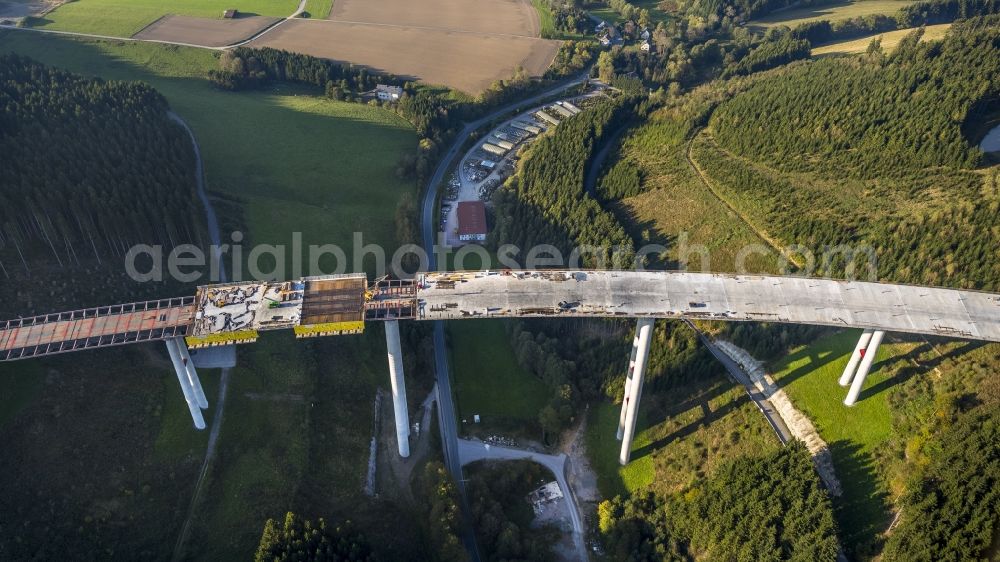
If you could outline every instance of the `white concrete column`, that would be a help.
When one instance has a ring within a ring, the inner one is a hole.
[[[845,387],[849,385],[858,366],[866,351],[872,337],[873,329],[867,329],[863,331],[844,371],[838,382],[840,386]]]
[[[188,378],[195,398],[200,408],[203,409],[208,409],[208,402],[198,375],[186,344],[182,337],[172,338],[179,351],[182,362],[185,364]]]
[[[627,405],[629,394],[629,387],[634,369],[638,346],[638,325],[636,329],[636,334],[633,339],[633,343],[624,386],[623,398],[618,427],[617,430],[616,439],[620,441],[623,439],[626,417]]]
[[[630,451],[635,432],[639,404],[652,336],[654,320],[645,318],[639,320],[637,327],[637,338],[635,363],[629,378],[631,380],[626,383],[628,391],[625,398],[625,424],[619,461],[622,466],[626,465],[630,458]]]
[[[847,396],[843,403],[848,406],[853,406],[856,402],[863,388],[865,380],[876,358],[877,351],[886,332],[877,330],[873,332],[872,336],[856,374],[855,375]]]
[[[409,457],[409,425],[401,347],[398,320],[389,320],[384,322],[385,328],[390,376],[399,454],[403,457]]]
[[[187,370],[182,361],[178,347],[175,342],[168,339],[165,343],[176,373],[182,392],[187,403],[195,426],[199,430],[203,430],[206,426],[202,412],[195,396],[188,377]]]

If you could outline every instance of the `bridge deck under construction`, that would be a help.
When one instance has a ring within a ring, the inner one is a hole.
[[[103,347],[163,339],[186,335],[195,313],[194,296],[92,308],[0,322],[0,359],[11,360],[99,347]]]
[[[885,330],[1000,342],[1000,295],[971,291],[902,285],[788,277],[673,272],[591,271],[481,271],[425,273],[412,280],[380,279],[370,284],[363,274],[310,277],[288,282],[250,282],[199,287],[196,296],[101,307],[0,322],[0,360],[13,360],[49,354],[185,336],[190,348],[255,342],[259,331],[292,329],[298,338],[361,333],[366,321],[409,319],[430,320],[506,317],[641,317],[794,323]]]

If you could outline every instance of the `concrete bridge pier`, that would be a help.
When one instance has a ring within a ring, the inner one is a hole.
[[[195,426],[199,430],[203,430],[206,426],[201,407],[197,398],[189,376],[188,370],[181,356],[180,348],[176,338],[165,340],[169,356],[173,364],[182,392],[187,403]]]
[[[840,386],[845,387],[850,384],[859,364],[866,353],[866,350],[870,343],[874,330],[866,328],[863,332],[855,348],[843,373],[838,382]]]
[[[193,361],[185,342],[182,338],[178,337],[173,339],[178,349],[182,361],[186,367],[187,375],[193,391],[194,396],[200,408],[203,409],[208,409],[208,402]]]
[[[652,318],[641,318],[637,324],[636,337],[634,347],[635,358],[634,363],[626,380],[626,394],[623,402],[624,424],[621,450],[619,460],[622,467],[630,461],[631,446],[635,432],[639,403],[641,396],[643,381],[647,363],[654,323]]]
[[[401,347],[398,320],[389,320],[384,322],[388,354],[388,360],[398,445],[399,455],[405,458],[409,456],[409,425]]]
[[[620,441],[623,440],[626,417],[626,402],[629,396],[629,387],[635,365],[639,342],[638,335],[639,328],[637,324],[636,334],[633,339],[633,343],[626,378],[624,382],[624,388],[623,399],[619,422],[617,430],[616,439]],[[643,321],[639,320],[640,324]]]
[[[870,341],[854,377],[847,396],[844,401],[845,406],[853,406],[856,402],[863,388],[865,380],[876,358],[878,349],[885,335],[885,331],[875,330],[872,335]]]

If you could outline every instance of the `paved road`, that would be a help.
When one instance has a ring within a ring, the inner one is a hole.
[[[469,508],[463,480],[458,450],[456,417],[452,394],[443,322],[434,322],[433,334],[439,422],[445,464],[456,482],[467,530],[463,537],[463,541],[476,562],[480,559],[469,516]],[[436,226],[435,209],[438,188],[457,156],[462,146],[472,133],[484,125],[507,113],[531,106],[546,98],[585,81],[590,71],[589,67],[584,72],[534,96],[502,107],[479,119],[465,125],[450,146],[428,182],[423,201],[421,217],[423,245],[429,256],[429,270],[437,269],[436,256],[433,250]]]
[[[785,444],[792,439],[792,435],[782,419],[770,403],[752,382],[735,361],[717,347],[715,343],[697,328],[691,321],[685,320],[689,327],[695,331],[701,341],[718,361],[724,366],[733,379],[743,386],[748,396],[752,399],[769,423],[781,442]]]
[[[570,515],[573,528],[573,538],[580,560],[587,560],[586,546],[583,539],[584,533],[581,517],[571,488],[566,479],[567,454],[552,455],[493,445],[486,446],[483,442],[465,439],[458,439],[457,445],[461,466],[480,460],[514,460],[527,459],[545,466],[554,474],[562,491],[567,510]]]

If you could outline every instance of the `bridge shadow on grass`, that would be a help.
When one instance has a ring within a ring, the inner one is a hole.
[[[860,559],[867,558],[880,550],[881,534],[888,526],[891,520],[888,501],[888,493],[875,471],[875,461],[871,454],[863,450],[859,444],[845,440],[839,440],[830,444],[836,472],[843,489],[843,496],[834,499],[835,517],[838,525],[840,542],[849,559]]]
[[[654,427],[666,421],[671,417],[675,417],[695,408],[702,408],[703,412],[708,409],[708,405],[711,401],[735,388],[737,385],[720,373],[717,378],[710,379],[706,381],[698,381],[680,386],[663,389],[655,389],[651,392],[645,391],[642,398],[645,424],[643,429]],[[671,403],[667,397],[671,395],[676,396],[689,396],[680,403]],[[647,408],[644,404],[655,404],[655,407]],[[615,406],[620,407],[620,403]]]
[[[924,374],[936,368],[946,361],[977,349],[983,346],[986,342],[968,341],[962,345],[927,360],[920,360],[921,356],[932,350],[932,346],[926,342],[922,343],[905,354],[888,358],[878,362],[873,367],[873,371],[884,368],[896,368],[897,372],[892,376],[863,391],[860,396],[859,400],[873,397],[907,381],[917,375]]]
[[[774,382],[780,388],[785,388],[800,378],[820,369],[828,364],[841,359],[846,359],[845,350],[841,344],[841,338],[833,337],[820,338],[815,344],[808,345],[797,351],[790,354],[780,361],[784,364],[790,364],[809,359],[804,363]],[[851,349],[846,349],[847,353],[851,353]]]
[[[695,432],[701,427],[707,427],[714,422],[723,418],[750,400],[746,394],[742,394],[714,411],[710,409],[708,400],[702,400],[694,406],[701,408],[702,416],[675,430],[669,434],[637,449],[632,452],[632,460],[640,459],[678,440],[689,436]],[[656,423],[647,423],[647,427],[655,427]],[[666,417],[660,421],[665,421]]]

